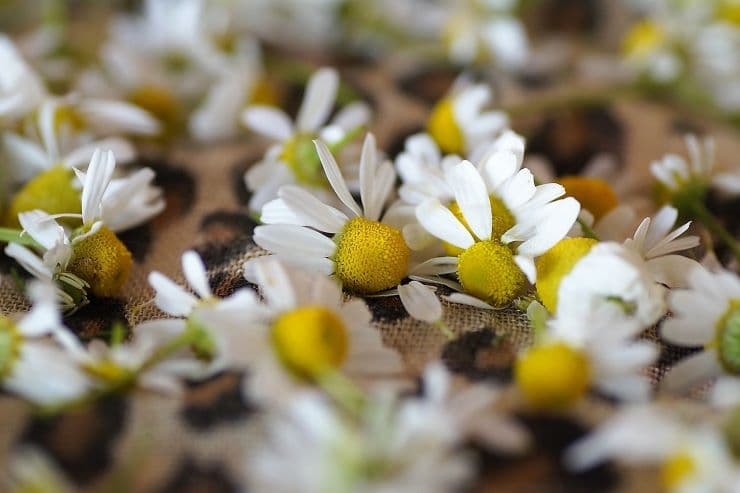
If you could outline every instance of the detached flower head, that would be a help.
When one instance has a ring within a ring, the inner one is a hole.
[[[242,114],[243,123],[249,128],[277,142],[267,152],[263,160],[252,167],[245,175],[246,187],[254,193],[248,206],[254,211],[259,211],[265,203],[274,198],[279,188],[286,184],[296,184],[310,189],[315,193],[321,193],[329,186],[313,143],[314,139],[321,139],[336,151],[345,144],[347,138],[352,138],[351,132],[365,125],[371,116],[365,103],[354,103],[341,110],[331,122],[326,123],[334,106],[340,78],[334,69],[323,68],[313,74],[307,84],[304,98],[295,122],[291,122],[290,117],[282,111],[272,107],[255,105],[248,107]]]

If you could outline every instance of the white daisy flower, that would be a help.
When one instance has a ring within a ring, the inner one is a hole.
[[[612,326],[613,330],[623,332],[626,337],[633,336],[657,322],[666,313],[665,288],[655,282],[654,276],[645,263],[633,250],[617,243],[603,242],[592,246],[561,279],[557,287],[555,317],[551,324],[559,331],[578,333],[596,326]],[[537,286],[546,307],[551,308],[551,300],[543,296],[542,286]]]
[[[510,151],[493,149],[478,169],[468,161],[463,161],[449,169],[445,177],[454,194],[455,202],[446,207],[436,199],[429,199],[416,208],[417,221],[427,232],[444,241],[448,254],[458,257],[448,257],[450,266],[456,270],[460,285],[455,288],[466,294],[454,294],[449,300],[491,307],[506,305],[523,292],[528,278],[531,283],[536,279],[534,259],[549,249],[567,234],[578,215],[579,205],[575,199],[569,198],[555,200],[565,192],[560,185],[552,184],[535,186],[530,170],[520,169],[522,156]]]
[[[490,88],[484,84],[471,84],[464,76],[457,79],[448,94],[435,105],[427,123],[427,130],[443,152],[449,154],[469,155],[482,144],[490,142],[495,136],[508,127],[508,116],[500,111],[487,111],[483,109],[490,103],[492,96]]]
[[[0,356],[0,385],[6,390],[40,405],[52,405],[77,398],[87,392],[89,385],[87,378],[78,369],[67,353],[48,336],[61,340],[74,338],[61,323],[53,285],[39,282],[31,282],[28,292],[33,304],[31,311],[16,319],[0,315],[0,336],[1,346],[5,349]]]
[[[243,288],[224,298],[220,298],[214,295],[210,287],[205,266],[196,252],[187,250],[182,257],[182,269],[189,286],[195,294],[190,293],[161,273],[153,270],[149,275],[149,283],[155,291],[155,305],[169,316],[186,318],[186,323],[179,323],[173,320],[155,321],[147,325],[147,330],[156,330],[158,326],[167,331],[198,330],[202,336],[192,347],[198,356],[208,361],[208,366],[197,363],[193,366],[194,373],[214,372],[227,367],[243,367],[252,353],[244,350],[251,344],[253,330],[245,325],[244,316],[253,317],[265,312],[253,290]]]
[[[669,391],[678,391],[687,390],[695,384],[723,375],[740,375],[740,354],[738,354],[736,342],[740,336],[740,279],[730,271],[710,272],[701,267],[696,267],[688,274],[688,289],[672,290],[667,299],[672,316],[661,325],[661,335],[667,342],[682,346],[703,346],[704,350],[681,360],[667,373],[662,383],[663,388]]]
[[[562,321],[549,320],[545,334],[540,335],[536,344],[519,355],[514,368],[516,384],[528,403],[536,409],[555,410],[567,408],[577,403],[590,388],[620,400],[635,401],[646,401],[651,393],[650,381],[644,374],[644,369],[655,362],[658,356],[658,346],[646,341],[632,341],[630,328],[615,325],[608,319],[597,319],[590,325],[564,326]]]
[[[717,379],[710,392],[709,396],[709,400],[712,405],[724,409],[733,409],[740,404],[740,377],[734,376],[722,376]]]
[[[593,433],[577,442],[566,451],[565,462],[570,469],[582,471],[610,459],[616,459],[626,464],[635,466],[654,465],[660,467],[660,478],[664,491],[680,493],[707,491],[725,493],[737,491],[740,486],[740,468],[728,444],[727,438],[716,426],[708,422],[694,423],[681,419],[669,408],[656,404],[623,408],[596,429]]]
[[[308,382],[315,380],[323,383],[324,379],[333,377],[335,370],[355,379],[380,378],[397,378],[402,375],[403,366],[399,357],[394,351],[384,347],[379,334],[370,324],[371,315],[365,303],[359,299],[344,301],[340,286],[322,275],[310,275],[302,271],[287,269],[275,259],[254,263],[254,278],[265,300],[257,309],[244,313],[242,319],[251,335],[250,343],[239,348],[251,361],[249,378],[245,382],[245,394],[261,401],[274,404],[284,403],[288,397]]]
[[[501,395],[501,389],[489,384],[470,384],[460,388],[456,388],[450,374],[441,363],[431,363],[424,371],[422,382],[422,398],[408,400],[404,409],[412,419],[431,422],[437,420],[437,427],[457,436],[456,440],[462,442],[472,440],[488,449],[501,453],[516,454],[524,452],[531,444],[531,438],[525,429],[501,410],[495,407]]]
[[[702,199],[707,187],[711,186],[721,193],[728,196],[735,196],[740,194],[740,171],[716,171],[715,166],[715,159],[714,140],[708,137],[700,141],[695,135],[688,135],[685,140],[689,155],[689,163],[683,157],[673,154],[668,154],[658,161],[653,162],[650,169],[655,178],[671,193],[675,205],[680,209],[684,201]],[[688,206],[692,204],[684,204]]]
[[[93,153],[87,172],[83,174],[75,169],[82,183],[81,200],[81,214],[68,213],[51,216],[40,210],[19,214],[19,219],[23,224],[24,229],[34,240],[43,258],[37,256],[27,248],[16,244],[7,246],[5,251],[34,275],[43,279],[51,278],[62,283],[62,288],[69,296],[62,301],[72,300],[75,305],[86,300],[84,292],[88,289],[97,296],[106,297],[114,296],[119,292],[126,280],[132,264],[132,255],[105,223],[104,210],[104,198],[108,192],[115,166],[115,158],[112,152],[97,150]],[[54,221],[55,217],[82,218],[82,226],[69,235]],[[125,208],[128,212],[149,213],[149,207],[142,208],[139,199],[131,202],[131,208]],[[113,211],[112,223],[121,224],[132,218],[120,217],[121,211]],[[110,197],[120,201],[119,190],[115,190],[109,197],[109,205],[115,204]],[[69,287],[75,288],[71,294]]]
[[[3,68],[0,78],[0,118],[4,125],[19,121],[36,109],[46,96],[46,90],[40,78],[26,62],[20,54],[11,40],[5,34],[0,34],[0,64]]]
[[[469,457],[456,448],[448,431],[437,426],[438,422],[408,411],[405,403],[384,397],[375,397],[354,420],[337,412],[319,395],[305,394],[292,401],[287,413],[274,415],[268,426],[268,442],[249,458],[249,487],[254,490],[287,493],[349,492],[360,491],[370,493],[410,491],[423,491],[432,493],[454,491],[465,485],[473,473],[472,464]],[[285,474],[286,468],[290,468],[291,474]]]
[[[692,222],[687,222],[672,231],[678,217],[678,210],[669,206],[664,206],[653,218],[647,217],[640,223],[633,236],[625,241],[625,245],[639,254],[645,261],[645,265],[653,274],[656,281],[671,287],[686,287],[686,274],[699,264],[694,260],[681,255],[675,255],[674,252],[679,252],[698,246],[700,241],[698,236],[682,236],[689,228]]]
[[[442,156],[441,151],[432,137],[425,133],[419,133],[406,138],[404,149],[395,159],[395,166],[402,183],[399,189],[399,196],[405,203],[416,205],[431,197],[435,197],[444,203],[454,200],[454,194],[445,179],[445,173],[454,165],[459,163],[462,159],[455,154]]]
[[[238,50],[240,55],[210,87],[201,105],[193,111],[189,119],[189,132],[196,139],[202,141],[209,141],[234,137],[239,133],[242,113],[246,106],[258,95],[259,85],[265,83],[259,46],[254,42],[247,40],[240,43]]]
[[[449,2],[451,10],[445,18],[446,24],[440,31],[444,34],[450,59],[457,63],[468,64],[483,58],[490,58],[497,66],[506,70],[515,70],[521,68],[528,58],[528,44],[527,35],[523,25],[513,14],[518,0],[497,0],[481,2],[473,1]]]
[[[277,142],[266,153],[263,159],[248,170],[245,175],[246,187],[254,193],[249,204],[250,210],[259,211],[265,203],[275,198],[280,187],[286,184],[295,184],[305,187],[324,200],[334,199],[326,189],[328,184],[312,141],[319,138],[327,142],[332,150],[337,151],[353,137],[353,131],[367,124],[370,118],[370,109],[363,103],[355,103],[347,106],[336,115],[332,121],[327,123],[328,118],[334,106],[339,83],[339,76],[333,68],[322,68],[315,72],[308,81],[302,104],[298,112],[295,123],[291,122],[290,117],[282,111],[273,107],[254,105],[248,107],[242,114],[242,121],[248,128]]]
[[[388,223],[389,213],[381,220],[382,211],[393,189],[395,178],[393,167],[389,162],[379,163],[374,137],[368,133],[363,146],[360,167],[360,193],[363,207],[359,206],[351,194],[335,160],[327,146],[320,141],[316,141],[316,148],[328,180],[338,199],[349,211],[350,215],[323,203],[308,192],[296,186],[283,186],[279,192],[279,198],[266,204],[262,211],[262,221],[267,224],[254,229],[254,242],[286,262],[314,271],[333,276],[348,290],[364,294],[378,293],[396,287],[407,274],[449,272],[445,267],[423,263],[412,267],[411,252],[399,228]],[[332,238],[326,237],[323,233],[332,234]]]

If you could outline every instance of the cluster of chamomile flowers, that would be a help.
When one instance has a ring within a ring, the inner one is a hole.
[[[688,138],[689,160],[671,154],[651,165],[665,207],[642,221],[602,180],[577,176],[542,182],[527,168],[525,139],[510,128],[506,113],[490,110],[491,89],[461,78],[432,109],[424,132],[408,137],[400,154],[387,156],[368,130],[373,117],[367,103],[353,102],[333,113],[341,83],[337,71],[323,67],[310,76],[295,121],[278,108],[255,43],[230,37],[228,18],[204,15],[204,2],[146,1],[143,15],[118,17],[101,52],[101,68],[84,73],[72,94],[54,95],[9,39],[0,37],[0,119],[3,155],[2,230],[5,253],[31,276],[24,287],[33,307],[28,313],[0,315],[0,386],[48,412],[62,412],[114,393],[152,391],[178,396],[186,380],[201,379],[228,369],[244,371],[242,393],[268,415],[266,442],[248,459],[249,485],[256,491],[454,491],[476,474],[466,447],[472,441],[498,453],[518,455],[537,445],[511,411],[574,413],[587,394],[608,396],[620,405],[612,418],[566,451],[564,461],[576,471],[613,458],[658,466],[664,487],[671,491],[735,491],[740,483],[738,428],[740,421],[740,278],[707,259],[699,262],[690,257],[700,238],[686,234],[693,218],[723,238],[721,226],[709,216],[704,202],[712,186],[726,193],[740,193],[738,174],[715,172],[712,142]],[[240,125],[274,142],[245,175],[250,211],[260,222],[252,239],[267,253],[245,263],[243,275],[255,285],[219,298],[212,290],[203,260],[192,250],[181,255],[185,287],[157,271],[148,274],[154,303],[166,317],[136,325],[127,338],[123,326],[111,327],[111,339],[84,343],[64,324],[64,316],[95,299],[120,295],[133,264],[132,255],[116,234],[150,220],[166,206],[151,169],[134,167],[137,142],[170,138],[187,128],[194,138],[211,139],[238,135]],[[424,371],[418,393],[406,395],[406,370],[399,354],[383,344],[363,297],[398,296],[409,315],[449,338],[457,337],[445,321],[445,308],[458,303],[480,310],[523,310],[531,323],[533,343],[516,356],[512,385],[462,384],[436,361]],[[659,347],[642,336],[655,325],[665,343],[702,349],[676,364],[655,390],[646,375],[658,359]],[[679,414],[670,397],[704,389],[716,379],[704,398],[714,419]],[[451,39],[451,50],[460,57],[478,57],[481,41],[500,41],[495,30],[483,29],[486,34]],[[63,482],[57,476],[28,474],[28,461],[46,468],[35,455],[16,468],[17,488],[43,480]],[[506,32],[519,32],[505,17],[496,27]]]

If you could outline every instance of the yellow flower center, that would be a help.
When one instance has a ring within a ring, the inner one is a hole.
[[[347,331],[343,322],[336,313],[322,306],[304,306],[282,314],[272,325],[271,336],[274,347],[282,363],[295,374],[303,378],[312,378],[325,371],[338,368],[345,360],[348,354],[349,341]]]
[[[453,100],[449,97],[445,97],[437,103],[433,109],[428,122],[427,127],[428,132],[436,142],[439,147],[444,153],[451,154],[463,154],[465,150],[465,141],[461,130],[455,118]]]
[[[499,240],[503,234],[516,224],[516,220],[501,199],[495,196],[489,196],[493,218],[491,238],[495,240]],[[473,234],[461,212],[459,205],[453,201],[448,207],[455,216],[466,228],[472,234]],[[463,249],[443,241],[444,249],[449,256],[456,256],[462,253]]]
[[[0,382],[9,376],[15,363],[19,357],[23,339],[14,322],[10,319],[4,316],[0,315]]]
[[[718,19],[740,27],[740,3],[736,0],[725,0],[718,5],[716,14]]]
[[[346,223],[342,231],[335,236],[334,240],[337,245],[335,256],[335,274],[347,290],[364,294],[376,293],[397,286],[406,275],[410,256],[410,250],[404,241],[402,233],[397,229],[388,225],[361,217],[355,217]]]
[[[575,198],[581,203],[582,207],[589,211],[594,217],[596,221],[618,206],[618,197],[610,185],[603,179],[578,176],[568,176],[560,179],[559,182],[565,188],[567,195]]]
[[[279,158],[286,163],[293,173],[298,182],[304,184],[316,187],[322,187],[327,186],[328,182],[323,170],[319,157],[313,142],[316,136],[312,134],[296,134],[284,143],[282,151]]]
[[[77,132],[85,128],[85,123],[81,115],[74,107],[67,105],[61,105],[56,108],[54,119],[54,126],[56,131],[58,132],[65,127]]]
[[[132,264],[132,257],[130,252],[126,247],[111,230],[104,226],[100,230],[78,242],[73,243],[73,253],[67,269],[88,283],[93,294],[100,297],[111,297],[116,295],[127,280]]]
[[[687,452],[682,452],[674,455],[664,462],[660,470],[661,482],[666,490],[671,491],[681,485],[695,470],[696,466],[691,456]]]
[[[734,299],[729,302],[728,308],[716,324],[716,337],[714,343],[717,348],[717,354],[722,365],[729,373],[736,374],[740,374],[740,299]]]
[[[465,292],[483,300],[494,306],[504,306],[512,301],[526,289],[526,277],[514,261],[513,254],[509,248],[499,243],[492,241],[479,241],[461,253],[458,259],[458,278]]]
[[[588,388],[591,380],[591,369],[589,360],[582,352],[563,343],[555,343],[530,348],[517,359],[514,368],[514,376],[518,387],[530,405],[537,409],[548,410],[558,410],[566,408],[573,404],[584,395]]]
[[[279,94],[274,85],[269,80],[264,77],[260,77],[252,88],[249,97],[250,104],[256,104],[274,106],[278,106],[280,101]]]
[[[577,238],[566,238],[560,241],[536,260],[537,281],[536,286],[537,292],[544,306],[553,314],[556,310],[558,299],[558,291],[561,281],[573,268],[580,259],[587,254],[597,241],[593,239],[581,237]]]
[[[171,135],[177,132],[184,120],[184,110],[180,103],[169,89],[159,86],[150,85],[137,88],[129,95],[128,99],[134,104],[154,115],[165,127],[167,135]]]
[[[626,35],[623,41],[623,52],[626,56],[633,57],[644,57],[648,55],[660,46],[666,39],[666,34],[662,27],[655,23],[647,20],[645,20],[635,24]]]
[[[73,213],[79,214],[81,210],[80,190],[74,187],[74,171],[61,165],[56,165],[51,168],[39,174],[24,185],[16,194],[9,205],[5,221],[10,226],[19,228],[18,214],[36,209],[42,210],[50,214]],[[73,227],[79,225],[79,219],[63,218],[62,221]]]

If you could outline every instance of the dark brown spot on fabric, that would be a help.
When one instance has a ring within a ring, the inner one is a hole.
[[[498,336],[490,326],[466,332],[444,345],[442,351],[441,358],[449,370],[455,373],[460,374],[471,380],[511,380],[512,376],[511,366],[516,354],[515,349],[503,338]]]
[[[163,493],[235,493],[240,490],[237,484],[229,475],[225,468],[218,463],[200,464],[189,457],[184,459],[164,488],[160,490]]]
[[[34,417],[28,424],[22,436],[20,445],[32,444],[41,447],[48,452],[70,478],[80,483],[87,482],[103,472],[111,465],[113,444],[122,431],[127,412],[127,404],[123,398],[111,396],[81,409],[71,411],[52,417]]]
[[[125,307],[123,300],[112,298],[91,298],[89,303],[65,318],[65,324],[77,334],[82,340],[89,340],[93,338],[97,338],[108,339],[111,330],[114,324],[121,324],[128,329]]]
[[[184,398],[184,407],[181,414],[185,422],[192,427],[199,430],[206,430],[222,423],[230,423],[247,417],[256,411],[256,406],[244,399],[241,389],[243,374],[239,372],[231,371],[221,373],[200,382],[188,382]]]

